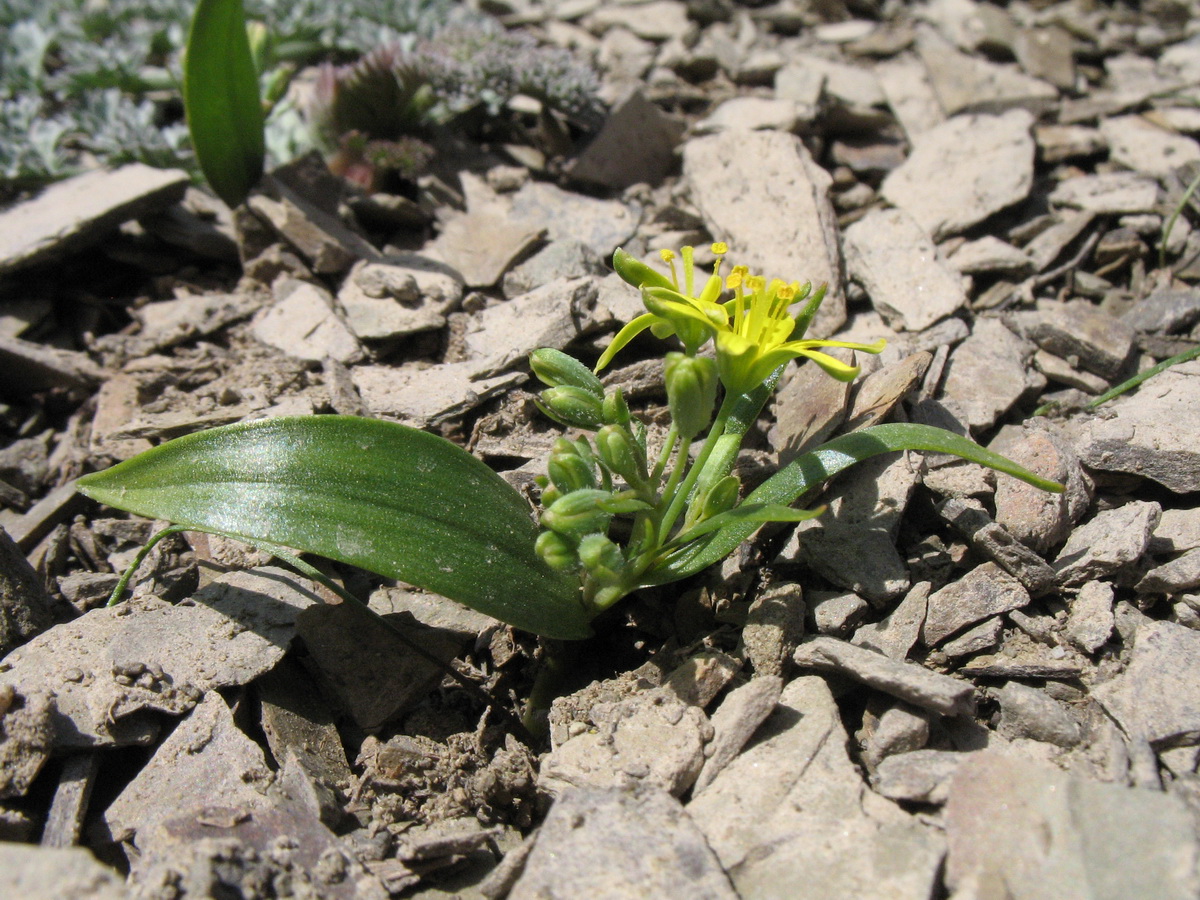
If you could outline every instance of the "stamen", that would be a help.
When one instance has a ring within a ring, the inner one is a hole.
[[[728,251],[728,245],[724,242],[716,242],[711,245],[711,252],[718,256],[726,254]]]
[[[668,249],[662,249],[659,256],[669,265],[672,281],[676,291],[679,287],[679,283],[674,262],[675,258],[674,252]]]

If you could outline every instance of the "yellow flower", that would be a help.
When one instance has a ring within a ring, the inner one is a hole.
[[[678,333],[690,356],[710,337],[715,341],[719,376],[728,393],[743,394],[763,383],[775,369],[792,358],[807,357],[836,379],[849,382],[860,370],[819,351],[824,347],[838,347],[873,353],[881,352],[886,342],[882,340],[870,345],[852,342],[802,339],[803,333],[823,298],[824,286],[812,293],[811,284],[787,283],[777,279],[767,283],[762,277],[750,274],[746,266],[735,266],[724,285],[735,293],[733,299],[721,302],[720,257],[700,294],[695,296],[691,247],[684,247],[681,252],[684,262],[684,283],[681,288],[675,270],[673,253],[663,250],[662,257],[671,267],[671,281],[640,263],[630,265],[628,256],[613,261],[623,278],[640,286],[648,313],[638,317],[622,329],[596,365],[599,372],[633,336],[648,327],[659,338]],[[790,314],[789,308],[804,300],[808,301],[798,317]],[[712,245],[719,257],[728,250],[723,243]]]

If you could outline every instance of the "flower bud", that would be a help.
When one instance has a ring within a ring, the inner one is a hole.
[[[601,406],[606,423],[628,426],[631,420],[630,411],[620,388],[616,388],[613,392],[606,395]]]
[[[582,388],[570,385],[561,385],[542,391],[540,395],[540,406],[547,415],[564,425],[594,430],[604,424],[601,398]]]
[[[689,441],[703,431],[710,422],[715,405],[718,381],[717,365],[713,359],[689,356],[676,352],[671,352],[666,355],[665,374],[668,403],[673,422],[684,441]]]
[[[588,534],[578,544],[578,559],[590,575],[606,585],[619,582],[626,562],[621,550],[613,541],[603,534]]]
[[[551,348],[541,348],[530,354],[530,364],[535,375],[549,387],[569,386],[581,389],[599,398],[604,398],[604,388],[597,376],[585,365],[567,354]]]
[[[618,275],[628,284],[636,288],[646,285],[670,288],[674,287],[673,283],[666,276],[627,253],[622,249],[618,248],[614,253],[613,260],[613,266]]]
[[[570,452],[553,452],[548,461],[548,470],[549,476],[555,487],[565,494],[578,490],[596,488],[595,470],[590,463],[575,452],[573,445]]]
[[[535,550],[539,557],[553,570],[567,574],[574,572],[579,568],[579,560],[575,548],[571,542],[561,535],[552,531],[543,531],[538,536],[535,543]]]
[[[701,521],[732,509],[737,505],[740,491],[740,481],[735,475],[729,475],[716,482],[707,493],[702,502],[702,508]]]
[[[559,498],[544,511],[541,518],[542,526],[569,538],[577,539],[594,532],[602,532],[607,529],[612,514],[599,506],[600,502],[611,497],[609,492],[596,489],[587,489],[574,491]]]
[[[639,489],[645,486],[648,479],[645,456],[629,431],[620,425],[606,425],[598,431],[595,437],[596,451],[601,461],[610,471],[623,478],[632,487]]]

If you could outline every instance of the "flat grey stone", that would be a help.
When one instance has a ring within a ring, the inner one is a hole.
[[[176,169],[164,170],[132,162],[115,170],[93,170],[48,186],[34,197],[0,212],[0,275],[32,265],[47,263],[73,253],[105,238],[125,222],[164,210],[181,200],[189,183],[187,173]]]
[[[148,346],[141,352],[148,353],[211,334],[241,319],[248,318],[262,305],[261,297],[243,293],[208,293],[146,304],[132,311],[143,327],[139,337],[144,339]]]
[[[1176,594],[1200,586],[1200,548],[1187,552],[1175,559],[1151,569],[1139,581],[1136,586],[1137,591],[1152,593]]]
[[[1081,584],[1109,574],[1139,559],[1148,547],[1151,535],[1161,516],[1161,507],[1157,502],[1132,501],[1120,507],[1099,512],[1093,519],[1075,529],[1053,562],[1053,566],[1058,573],[1060,584],[1067,585]]]
[[[1136,303],[1121,317],[1122,321],[1140,332],[1157,333],[1175,333],[1188,328],[1200,320],[1200,291],[1193,289],[1162,289],[1153,292],[1144,299]]]
[[[1019,331],[1043,349],[1105,379],[1113,379],[1120,373],[1133,350],[1135,333],[1132,327],[1085,301],[1064,303],[1042,300],[1035,310],[1017,313],[1011,318]]]
[[[952,272],[938,260],[936,249],[925,230],[915,219],[902,210],[873,210],[846,229],[843,236],[848,273],[865,288],[873,306],[889,326],[897,330],[921,331],[965,305],[967,299],[961,276]]]
[[[1166,794],[1074,778],[1059,769],[990,751],[972,755],[955,773],[945,811],[946,832],[949,846],[945,881],[952,891],[980,891],[990,884],[1002,884],[1011,900],[1057,897],[1130,898],[1141,897],[1182,900],[1200,892],[1195,824],[1182,800]]]
[[[1071,600],[1069,613],[1064,633],[1073,645],[1088,653],[1093,653],[1109,641],[1115,622],[1113,611],[1114,590],[1111,584],[1100,581],[1089,581],[1080,587],[1076,596]]]
[[[585,244],[576,240],[556,240],[549,243],[527,260],[516,266],[504,276],[502,283],[503,294],[510,300],[560,279],[572,279],[588,276],[605,276],[609,270],[604,260]]]
[[[923,27],[918,30],[917,50],[928,71],[930,81],[945,112],[952,116],[962,113],[999,113],[1011,110],[1038,114],[1052,107],[1058,98],[1058,91],[1053,85],[1023,73],[1014,66],[989,62],[963,53],[955,48],[931,28]]]
[[[1112,160],[1133,170],[1154,177],[1165,177],[1184,164],[1200,161],[1200,143],[1194,140],[1152,123],[1142,116],[1131,115],[1103,119],[1099,127],[1108,144]]]
[[[1003,273],[1027,274],[1033,267],[1027,253],[992,235],[988,235],[965,243],[946,260],[946,267],[964,274],[974,274],[998,272]]]
[[[1094,212],[1084,211],[1067,211],[1057,214],[1052,214],[1052,224],[1042,230],[1024,245],[1024,251],[1029,257],[1035,270],[1039,272],[1047,268],[1058,259],[1065,249],[1069,246],[1092,224],[1096,217]]]
[[[515,262],[533,248],[545,234],[545,229],[533,223],[514,221],[500,205],[486,205],[455,216],[444,223],[437,238],[425,246],[423,252],[444,262],[460,274],[466,286],[472,288],[485,288],[496,284]]]
[[[1092,175],[1083,175],[1063,181],[1049,194],[1049,200],[1052,205],[1071,207],[1105,215],[1154,211],[1157,207],[1159,187],[1154,178],[1132,172],[1114,172]]]
[[[1065,485],[1065,492],[1057,493],[1044,491],[1018,479],[1004,476],[997,477],[994,497],[996,520],[1008,533],[1039,554],[1043,554],[1066,539],[1072,527],[1088,509],[1092,498],[1092,483],[1084,472],[1069,440],[1042,420],[1035,420],[1021,429],[1002,430],[988,448],[1005,456],[1037,474]]]
[[[395,338],[444,327],[448,313],[457,308],[463,293],[463,284],[442,265],[414,254],[390,258],[384,263],[361,263],[355,266],[343,282],[337,296],[338,302],[345,313],[347,325],[360,340],[381,340]]]
[[[678,798],[695,782],[704,763],[704,747],[713,735],[712,727],[702,709],[684,703],[666,690],[640,693],[613,703],[599,703],[592,707],[590,715],[594,727],[567,740],[555,748],[542,762],[538,782],[540,790],[557,797],[572,787],[629,788],[641,785],[653,786]]]
[[[730,692],[712,716],[713,738],[706,751],[706,760],[693,788],[692,797],[698,796],[737,755],[762,723],[775,710],[784,683],[779,676],[768,675],[755,678]]]
[[[851,406],[843,430],[848,432],[879,424],[888,417],[899,402],[908,397],[918,388],[932,361],[932,354],[925,350],[918,350],[898,360],[880,359],[882,365],[856,383]]]
[[[946,120],[946,114],[930,81],[926,67],[914,54],[906,53],[878,62],[875,70],[889,107],[903,129],[910,144],[915,144],[919,138]]]
[[[358,260],[378,260],[382,257],[376,248],[346,225],[336,216],[272,175],[266,175],[263,181],[265,193],[252,193],[245,203],[251,211],[301,254],[315,273],[325,275],[337,274],[346,271]]]
[[[1001,641],[1004,629],[1004,620],[997,616],[988,619],[941,645],[938,650],[947,657],[953,659],[974,654],[997,646]]]
[[[1073,90],[1076,86],[1076,72],[1074,58],[1074,38],[1071,32],[1057,25],[1042,25],[1038,27],[1018,29],[1012,48],[1021,67],[1031,77],[1043,79],[1063,90]]]
[[[1040,158],[1048,164],[1055,164],[1071,159],[1083,158],[1096,155],[1103,151],[1107,145],[1099,129],[1082,125],[1044,124],[1035,127],[1034,134],[1038,145]]]
[[[539,348],[563,349],[574,340],[589,323],[598,296],[597,279],[591,275],[575,278],[559,278],[520,296],[485,309],[469,323],[464,338],[467,351],[472,361],[474,378],[494,376],[516,365],[526,363],[529,354]]]
[[[463,415],[493,397],[524,381],[526,376],[519,372],[508,372],[489,378],[475,379],[479,366],[478,361],[428,366],[412,362],[398,366],[376,365],[359,365],[350,370],[353,382],[367,407],[373,414],[391,418],[416,428],[439,424]]]
[[[51,599],[42,580],[5,529],[0,528],[0,659],[17,647],[54,625],[51,609]]]
[[[364,352],[359,341],[334,310],[332,297],[326,290],[308,282],[289,279],[276,282],[274,289],[275,302],[255,319],[252,330],[258,340],[294,358],[315,361],[332,358],[344,364],[356,362],[363,358]]]
[[[130,894],[123,876],[115,870],[102,865],[88,849],[82,847],[50,848],[27,844],[0,842],[0,892],[5,896],[27,900],[128,900]]]
[[[872,794],[845,753],[847,738],[831,694],[820,678],[801,677],[786,685],[776,712],[763,724],[760,740],[734,760],[688,808],[727,871],[741,897],[808,897],[820,900],[849,897],[886,898],[929,895],[942,854],[941,838],[893,805]]]
[[[614,250],[628,241],[635,232],[642,218],[642,208],[636,204],[594,198],[564,190],[546,182],[530,181],[513,194],[506,213],[511,228],[544,228],[547,241],[579,240],[602,259],[610,259]]]
[[[813,591],[808,594],[808,616],[816,633],[839,637],[843,637],[863,619],[870,609],[869,604],[856,594],[836,591]]]
[[[20,694],[9,683],[0,686],[0,752],[0,798],[24,797],[50,757],[54,744],[54,719],[56,715],[55,698],[46,690],[30,690]]]
[[[776,76],[776,96],[783,96],[778,93],[780,77],[785,77],[787,82],[806,81],[815,76],[821,80],[824,96],[827,102],[855,111],[862,112],[885,105],[886,99],[879,80],[875,73],[866,67],[830,59],[815,54],[802,53],[789,55],[786,69],[787,75]]]
[[[1137,627],[1133,637],[1133,647],[1124,673],[1094,688],[1091,693],[1117,721],[1130,739],[1141,739],[1157,746],[1193,745],[1200,741],[1200,687],[1193,676],[1200,661],[1200,632],[1172,622],[1147,620]]]
[[[1030,132],[1033,118],[1021,109],[1000,115],[960,115],[932,129],[917,139],[908,160],[885,179],[880,191],[882,198],[906,211],[936,240],[961,232],[992,214],[1025,198],[1032,187],[1034,144]]]
[[[970,336],[951,352],[943,382],[940,399],[952,402],[965,413],[965,423],[973,429],[988,429],[1027,392],[1045,387],[1045,378],[1028,365],[1035,347],[1013,333],[996,319],[977,318]]]
[[[272,780],[262,749],[236,727],[230,708],[218,693],[210,691],[157,749],[146,765],[104,812],[103,823],[113,841],[133,841],[141,830],[149,831],[163,819],[176,815],[181,809],[211,805],[243,808],[249,811],[266,805],[265,793]]]
[[[683,172],[693,199],[714,238],[728,242],[730,262],[747,266],[762,277],[829,285],[827,295],[808,336],[825,337],[836,331],[846,319],[840,272],[836,217],[828,195],[833,180],[814,160],[797,137],[777,131],[731,132],[688,140],[683,149]],[[761,213],[767,209],[787,210],[786,216],[768,216]]]
[[[738,132],[757,130],[773,130],[788,132],[795,130],[801,121],[801,114],[794,102],[784,99],[746,96],[732,98],[723,102],[708,116],[697,123],[694,130],[696,134],[715,134],[727,131]]]
[[[1077,446],[1080,459],[1090,468],[1139,475],[1156,481],[1176,493],[1200,491],[1200,451],[1195,440],[1194,413],[1200,406],[1200,360],[1193,360],[1172,367],[1143,383],[1135,392],[1123,396],[1101,408],[1101,415],[1093,420]]]
[[[795,659],[798,666],[837,672],[918,707],[949,716],[971,712],[974,708],[974,688],[970,684],[929,670],[920,665],[893,660],[874,651],[832,638],[820,636],[807,640],[796,650]]]
[[[748,609],[746,623],[742,631],[742,647],[757,676],[781,676],[791,665],[791,656],[805,631],[806,606],[801,585],[790,582],[772,584],[759,592]]]
[[[874,700],[869,703],[863,719],[863,726],[856,735],[862,747],[862,758],[872,772],[884,758],[890,756],[923,748],[930,738],[930,727],[928,715],[903,703],[891,704],[880,713],[876,713],[877,704]]]
[[[929,596],[925,622],[922,631],[922,640],[926,647],[933,647],[965,628],[992,616],[1023,607],[1030,602],[1029,593],[1018,580],[993,563],[987,561]]]
[[[971,545],[974,550],[994,562],[1019,581],[1035,597],[1050,592],[1056,585],[1056,573],[1037,553],[1015,539],[1013,535],[992,520],[977,501],[949,498],[938,505],[938,514],[954,527]]]
[[[641,39],[660,42],[676,36],[692,37],[696,25],[689,19],[687,6],[677,0],[650,0],[637,4],[636,15],[630,15],[628,9],[619,4],[599,7],[584,20],[589,28],[599,33],[616,26],[626,27]]]
[[[1153,553],[1180,553],[1200,547],[1200,506],[1188,508],[1176,508],[1164,509],[1159,524],[1155,529],[1149,550]]]
[[[567,789],[555,802],[540,829],[521,875],[508,895],[511,900],[565,900],[576,897],[584,887],[589,897],[606,900],[635,897],[654,898],[685,896],[699,900],[737,900],[738,896],[699,829],[677,800],[661,790],[648,787],[634,791],[594,787]]]
[[[682,124],[645,98],[641,90],[635,88],[614,105],[600,130],[587,146],[568,164],[567,172],[574,179],[619,191],[641,182],[656,187],[668,173],[674,161],[674,153],[682,134]]]
[[[776,559],[782,562],[802,562],[838,586],[851,590],[872,602],[882,602],[899,596],[910,587],[907,568],[895,547],[894,536],[900,518],[917,483],[917,462],[906,454],[896,458],[883,455],[864,461],[842,482],[840,495],[831,501],[826,515],[799,524]]]
[[[909,752],[888,756],[880,762],[875,772],[874,787],[877,792],[891,800],[941,805],[946,801],[953,775],[970,754],[936,749],[920,749]]]
[[[875,650],[894,660],[903,661],[918,639],[925,620],[928,599],[932,586],[930,582],[924,581],[913,585],[902,600],[888,615],[878,622],[859,626],[852,639],[852,643]]]
[[[852,385],[832,378],[816,365],[804,365],[797,368],[774,395],[774,423],[768,433],[768,439],[777,456],[780,466],[785,465],[829,439],[846,418]],[[830,347],[830,355],[849,363],[852,352]]]
[[[1077,745],[1082,739],[1082,730],[1079,722],[1064,705],[1051,697],[1044,691],[1016,682],[1008,682],[996,691],[996,699],[1000,702],[1001,712],[997,730],[1000,735],[1010,740],[1024,738],[1048,743],[1067,748]]]
[[[295,622],[300,611],[320,601],[305,581],[278,568],[227,573],[195,594],[191,600],[172,605],[155,599],[131,600],[114,607],[94,610],[71,622],[60,624],[8,655],[0,673],[0,687],[7,684],[23,695],[38,691],[52,691],[56,697],[54,744],[59,748],[146,743],[157,729],[147,710],[177,715],[193,707],[205,691],[245,684],[274,667],[283,656],[295,632]]]

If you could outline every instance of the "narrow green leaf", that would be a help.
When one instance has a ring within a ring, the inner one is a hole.
[[[752,524],[756,526],[770,522],[782,522],[797,523],[817,517],[824,512],[824,506],[812,510],[798,509],[785,505],[769,503],[744,503],[737,507],[706,519],[671,541],[668,547],[685,544],[716,531],[741,524]]]
[[[265,152],[264,121],[258,78],[249,43],[242,0],[199,0],[190,27],[183,67],[183,95],[187,121],[198,163],[207,181],[220,198],[232,207],[241,203],[262,176]]]
[[[217,428],[179,438],[77,482],[78,489],[91,498],[137,514],[254,543],[274,544],[320,555],[435,591],[522,629],[557,638],[574,639],[588,636],[590,616],[582,605],[577,581],[555,573],[533,552],[537,531],[524,498],[483,463],[444,439],[394,423],[342,416],[310,416],[272,419]]]
[[[804,455],[782,469],[747,496],[744,503],[790,504],[816,486],[854,464],[881,453],[907,450],[946,453],[993,468],[1048,491],[1062,492],[1062,485],[1039,476],[998,454],[992,452],[967,439],[946,430],[918,424],[897,423],[876,426],[839,437]],[[646,584],[666,584],[692,575],[723,558],[754,533],[760,523],[744,522],[723,529],[706,540],[688,545],[647,574]]]

